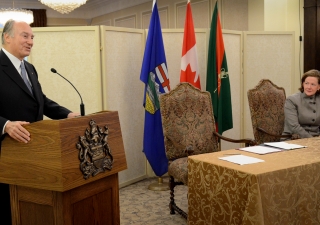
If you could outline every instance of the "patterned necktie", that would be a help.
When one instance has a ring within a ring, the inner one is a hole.
[[[32,89],[31,85],[28,80],[27,78],[26,71],[23,61],[20,66],[21,70],[21,76],[23,79],[26,85],[31,93],[32,95]]]

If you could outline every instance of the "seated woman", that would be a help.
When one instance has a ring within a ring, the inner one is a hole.
[[[301,87],[298,89],[301,91],[288,97],[287,97],[284,108],[285,118],[284,126],[284,130],[283,134],[297,134],[301,138],[307,138],[315,136],[319,136],[320,116],[320,72],[317,70],[310,70],[304,74],[301,80]]]

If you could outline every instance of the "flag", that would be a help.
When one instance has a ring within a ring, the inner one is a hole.
[[[188,0],[187,5],[186,11],[186,15],[184,31],[184,36],[182,50],[181,66],[180,77],[180,82],[188,82],[192,84],[194,86],[200,89],[201,89],[200,80],[200,76],[199,71],[197,54],[196,41],[193,22],[192,12],[190,2],[190,0]]]
[[[229,129],[233,128],[232,111],[230,84],[228,69],[225,51],[224,46],[221,26],[218,11],[217,4],[216,2],[214,12],[212,17],[210,34],[208,56],[207,75],[206,90],[210,92],[211,94],[214,113],[217,128],[217,132],[221,134],[225,131]]]
[[[143,150],[153,170],[157,176],[161,176],[168,171],[168,161],[166,157],[165,151],[161,117],[160,111],[159,96],[160,93],[166,93],[170,91],[170,87],[166,63],[166,60],[163,42],[160,22],[156,0],[154,1],[153,9],[150,21],[146,45],[144,55],[140,77],[140,80],[145,83],[144,105],[145,109],[144,140],[143,138]]]

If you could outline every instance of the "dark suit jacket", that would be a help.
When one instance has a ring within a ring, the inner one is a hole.
[[[4,125],[7,120],[14,121],[22,121],[33,122],[42,120],[44,115],[52,119],[61,119],[66,118],[71,111],[59,105],[55,102],[46,97],[42,91],[41,86],[38,80],[38,75],[33,65],[25,61],[24,61],[27,72],[33,88],[33,95],[31,94],[20,75],[4,52],[1,49],[0,54],[0,137]],[[1,141],[5,135],[2,135],[0,142],[0,150],[1,148]]]

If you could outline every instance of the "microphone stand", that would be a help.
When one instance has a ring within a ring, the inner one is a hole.
[[[67,79],[56,71],[54,68],[51,68],[51,72],[58,74],[60,76],[72,85],[73,87],[77,92],[80,97],[81,101],[80,108],[81,116],[84,116],[85,114],[85,106],[84,106],[82,98],[80,94],[73,84]]]

